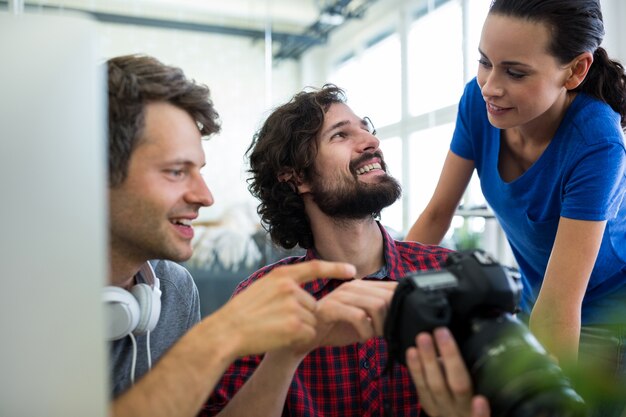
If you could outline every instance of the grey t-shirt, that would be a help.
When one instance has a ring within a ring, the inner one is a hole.
[[[185,268],[178,264],[170,261],[158,260],[150,262],[160,282],[161,298],[161,311],[157,325],[150,335],[150,351],[153,366],[164,353],[184,334],[195,324],[200,321],[200,311],[198,290],[189,273]],[[131,386],[131,366],[133,354],[132,342],[129,336],[110,342],[110,368],[111,394],[114,399]],[[137,344],[137,352],[135,376],[135,381],[139,380],[148,370],[147,345],[147,335],[136,336]],[[138,282],[145,282],[142,277],[138,277]]]

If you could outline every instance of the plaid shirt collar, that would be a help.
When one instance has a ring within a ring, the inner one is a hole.
[[[377,221],[380,230],[383,238],[383,246],[385,263],[380,270],[364,278],[379,279],[387,279],[396,280],[400,278],[398,269],[392,266],[402,263],[401,257],[398,252],[395,242],[381,224]],[[316,294],[322,291],[328,283],[332,281],[332,278],[326,278],[313,281],[305,284],[303,288],[312,294]],[[305,256],[305,261],[319,259],[319,257],[314,249],[308,249]]]

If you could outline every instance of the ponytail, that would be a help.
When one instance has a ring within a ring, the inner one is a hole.
[[[574,90],[583,92],[605,102],[610,105],[613,110],[620,114],[622,130],[626,130],[626,76],[623,65],[616,61],[610,59],[605,49],[599,46],[594,53],[594,60],[585,79],[581,85]]]

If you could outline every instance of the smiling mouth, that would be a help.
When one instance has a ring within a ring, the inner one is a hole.
[[[510,109],[509,108],[497,106],[493,104],[489,103],[487,103],[487,106],[490,111],[495,112],[500,112],[506,110]]]
[[[357,175],[361,175],[371,171],[371,170],[378,169],[382,169],[382,168],[381,164],[376,162],[376,163],[369,164],[361,167],[356,170]]]
[[[177,226],[182,226],[191,227],[192,223],[192,221],[188,219],[177,219],[169,221],[173,224]]]

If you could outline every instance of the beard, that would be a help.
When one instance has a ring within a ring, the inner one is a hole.
[[[350,166],[352,177],[343,176],[338,180],[333,180],[331,184],[328,180],[323,180],[319,175],[315,174],[311,185],[311,193],[315,202],[323,213],[335,218],[349,220],[363,219],[369,217],[377,217],[384,208],[389,206],[401,197],[401,187],[396,179],[388,175],[380,176],[377,183],[364,183],[359,181],[354,167],[358,165],[361,160],[371,158],[371,155],[365,155],[357,160],[353,161]],[[386,171],[386,165],[382,162],[382,169]]]

